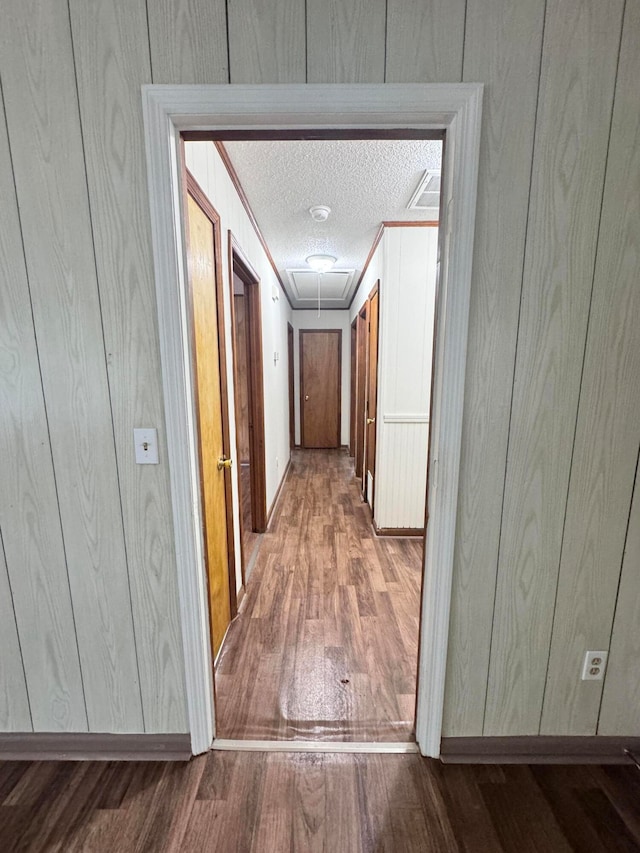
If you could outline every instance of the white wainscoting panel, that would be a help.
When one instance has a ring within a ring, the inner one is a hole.
[[[427,458],[438,237],[438,229],[431,227],[391,227],[386,229],[381,244],[380,305],[380,334],[379,338],[377,439],[374,514],[375,525],[380,529],[400,529],[423,528],[425,515]]]
[[[426,491],[428,430],[429,426],[428,414],[384,414],[379,430],[380,452],[377,473],[378,489],[375,508],[376,523],[379,528],[419,528],[424,527]]]

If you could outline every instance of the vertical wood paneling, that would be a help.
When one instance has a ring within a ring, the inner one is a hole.
[[[0,731],[27,732],[33,730],[21,653],[8,576],[1,535],[0,536],[0,705]]]
[[[509,0],[468,0],[465,48],[464,81],[485,81],[470,312],[456,542],[449,644],[455,651],[448,658],[444,716],[444,736],[481,735],[488,674],[502,502],[522,273],[544,12],[544,0],[513,3]]]
[[[386,58],[386,82],[405,82],[452,83],[461,81],[462,77],[466,0],[387,0]],[[485,16],[491,16],[488,9]]]
[[[55,485],[21,235],[4,113],[0,102],[0,454],[2,478],[0,489],[0,518],[18,628],[21,634],[24,667],[33,706],[33,723],[37,731],[86,731],[87,723]],[[0,609],[3,683],[0,687],[17,705],[1,713],[0,724],[13,729],[22,719],[19,679],[24,677],[19,645],[11,639],[11,623],[14,619],[8,585],[2,584]]]
[[[628,529],[624,558],[611,639],[608,669],[605,679],[598,730],[601,735],[638,735],[640,731],[640,514],[640,480],[637,476]]]
[[[379,83],[384,81],[385,67],[385,34],[386,0],[307,0],[307,83]]]
[[[304,83],[306,79],[306,31],[305,0],[236,0],[228,6],[229,24],[230,83]]]
[[[153,79],[153,83],[227,83],[229,78],[227,47],[226,0],[147,0],[148,22],[148,38],[150,46]],[[145,51],[143,42],[139,41],[136,46]]]
[[[42,3],[11,0],[5,3],[0,58],[8,126],[46,404],[90,731],[141,731],[143,725],[117,477],[101,321],[94,262],[67,4],[61,0]]]
[[[488,735],[537,734],[539,729],[558,568],[585,339],[621,25],[622,1],[610,3],[553,0],[547,7],[532,180],[505,489],[489,679],[484,733]]]
[[[586,649],[608,649],[617,592],[640,437],[640,243],[640,6],[627,2],[619,65],[591,310],[563,543],[559,586],[541,730],[543,734],[595,734],[603,683],[578,679]],[[640,630],[640,623],[628,623],[629,635]],[[618,661],[611,661],[618,674],[621,670]],[[633,574],[627,558],[627,575]]]
[[[145,726],[147,732],[185,731],[186,723],[183,683],[183,666],[174,545],[171,526],[165,521],[172,517],[165,443],[160,361],[156,329],[154,280],[148,221],[148,204],[140,93],[140,84],[150,82],[149,54],[144,48],[147,33],[144,0],[102,0],[89,6],[80,0],[72,0],[70,7],[80,107],[106,351],[126,545],[133,606]],[[132,429],[143,425],[159,428],[160,466],[136,466],[132,449]]]
[[[428,422],[387,422],[383,415],[378,422],[379,452],[376,474],[376,488],[375,521],[379,528],[420,528],[424,527],[425,511],[427,464]]]
[[[148,32],[142,2],[89,5],[71,0],[74,56],[65,1],[4,3],[0,63],[33,302],[33,321],[6,141],[0,132],[0,412],[0,448],[4,465],[0,510],[8,575],[0,558],[3,682],[0,692],[0,726],[21,726],[28,715],[20,648],[35,730],[87,730],[65,558],[66,549],[92,730],[141,730],[142,722],[122,523],[129,557],[144,709],[148,730],[184,727],[166,468],[135,469],[129,455],[133,425],[163,425],[138,94],[141,82],[299,81],[320,82],[379,82],[388,82],[460,80],[486,82],[484,111],[445,724],[445,735],[481,735],[487,680],[523,259],[544,0],[474,0],[462,1],[307,0],[306,32],[302,1],[147,0]],[[638,5],[628,3],[570,488],[569,479],[622,4],[549,0],[503,517],[486,734],[537,732],[558,573],[561,568],[543,727],[546,731],[592,730],[597,693],[584,698],[573,672],[579,645],[607,635],[628,507],[638,400],[631,378],[637,371],[637,153]],[[603,734],[637,734],[639,515],[636,490],[615,620],[599,730]],[[83,156],[85,145],[102,312],[98,299]],[[237,223],[242,244],[253,241],[251,227]],[[230,6],[231,75],[227,50],[226,5]],[[74,60],[78,71],[82,139],[76,99]],[[7,607],[12,592],[19,642]],[[560,546],[568,487],[566,528],[561,565]]]

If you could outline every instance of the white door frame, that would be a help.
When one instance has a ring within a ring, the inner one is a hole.
[[[201,530],[194,400],[190,376],[185,277],[186,266],[181,224],[182,208],[179,145],[180,130],[352,128],[446,130],[443,219],[441,226],[441,271],[437,301],[429,489],[429,518],[423,591],[416,738],[422,754],[438,758],[440,752],[456,521],[468,322],[483,84],[296,84],[286,85],[149,85],[142,88],[162,372],[185,669],[187,709],[193,754],[209,750],[215,734],[213,683],[205,573]]]

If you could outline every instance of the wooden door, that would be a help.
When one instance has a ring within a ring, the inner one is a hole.
[[[366,445],[365,486],[365,491],[368,495],[368,481],[366,475],[370,473],[371,481],[375,481],[376,429],[377,395],[378,338],[379,334],[379,289],[377,283],[369,296],[368,316],[369,320],[368,337],[367,391]],[[369,495],[369,501],[372,505],[372,496]]]
[[[235,387],[236,401],[236,430],[238,438],[238,463],[241,465],[250,463],[250,446],[248,384],[248,367],[245,298],[244,294],[234,294],[234,330],[237,347],[236,358],[236,382]]]
[[[300,377],[302,446],[306,448],[336,448],[340,446],[341,386],[341,344],[342,332],[338,329],[330,330],[300,330]]]
[[[363,473],[365,437],[366,397],[366,362],[368,327],[367,318],[367,308],[366,304],[357,316],[357,353],[356,406],[356,436],[355,473],[357,478],[362,479]]]
[[[196,390],[203,526],[206,565],[208,580],[212,645],[215,658],[231,619],[229,560],[227,540],[227,511],[225,478],[230,476],[227,468],[218,469],[218,460],[224,457],[222,399],[218,328],[216,281],[216,266],[213,223],[190,193],[187,198],[188,222],[188,264],[192,311],[194,367]]]
[[[292,326],[288,322],[287,327],[288,357],[288,380],[289,402],[289,421],[290,449],[295,446],[295,420],[294,397],[295,392],[294,373],[294,331]]]
[[[232,342],[235,388],[243,381],[239,373],[241,352],[246,356],[246,376],[250,486],[252,531],[262,534],[266,529],[267,518],[266,503],[266,480],[264,428],[264,398],[260,280],[247,257],[230,230],[228,238],[229,278],[232,297]],[[244,346],[238,338],[238,324],[235,315],[235,301],[234,296],[238,279],[245,294],[243,298],[244,316]],[[236,394],[236,421],[241,415],[238,410],[239,399]],[[243,533],[243,522],[241,514],[240,525]],[[242,502],[242,485],[240,497]],[[240,454],[240,444],[237,448]]]
[[[351,326],[350,343],[350,430],[349,455],[355,457],[356,435],[356,408],[357,386],[357,319],[354,320]]]

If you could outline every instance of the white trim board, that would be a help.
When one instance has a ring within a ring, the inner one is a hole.
[[[446,148],[441,231],[442,256],[437,306],[431,434],[431,472],[428,500],[430,512],[423,591],[416,736],[422,754],[439,757],[443,707],[455,531],[467,337],[483,84],[287,84],[283,85],[146,85],[142,90],[164,398],[185,665],[185,689],[193,754],[209,750],[215,733],[213,681],[201,533],[194,408],[189,365],[185,297],[185,260],[181,222],[181,190],[178,149],[180,130],[356,128],[446,130]]]
[[[428,413],[417,413],[397,414],[383,414],[383,423],[392,423],[407,424],[412,423],[425,424],[429,424],[429,417]]]
[[[260,740],[236,740],[218,738],[214,740],[211,748],[215,750],[230,751],[292,752],[319,753],[363,753],[386,754],[414,754],[419,752],[417,742],[353,742],[331,741],[305,741],[283,740],[278,741]]]

